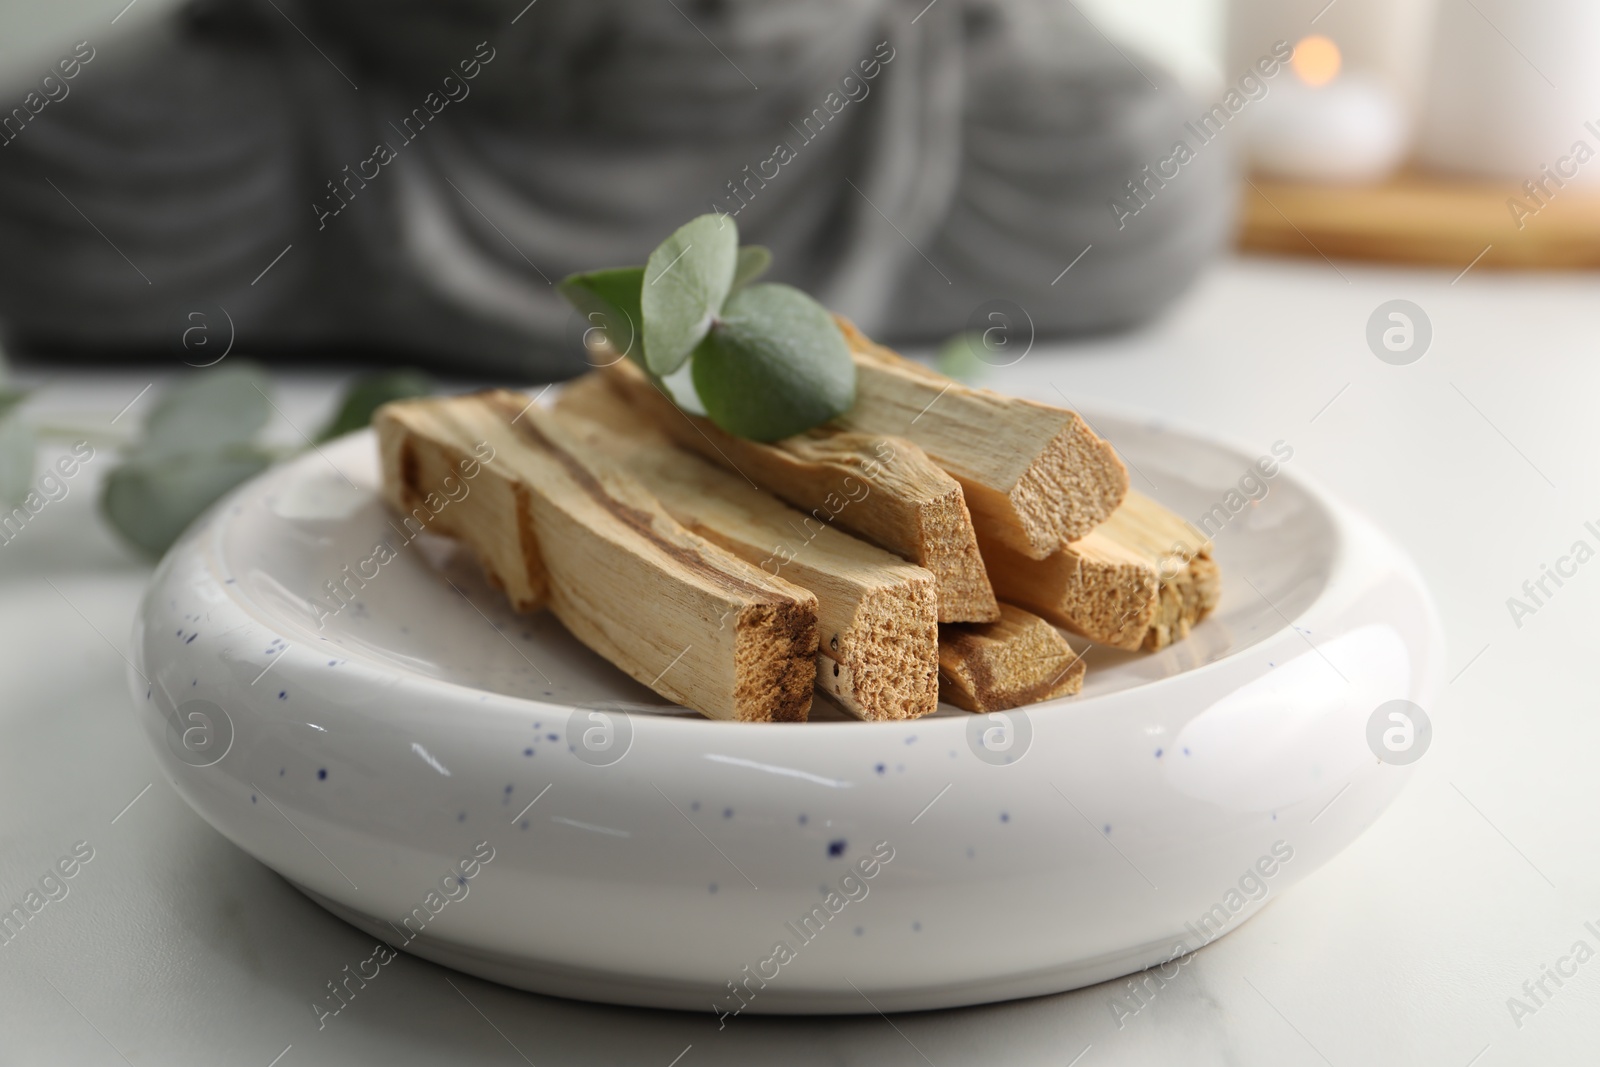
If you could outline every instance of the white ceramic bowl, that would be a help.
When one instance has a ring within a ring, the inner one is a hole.
[[[1442,630],[1414,569],[1373,528],[1307,484],[1289,462],[1215,538],[1224,580],[1221,608],[1185,641],[1152,656],[1092,650],[1084,694],[992,720],[951,710],[914,722],[715,723],[669,707],[575,642],[549,617],[517,617],[446,544],[403,541],[376,497],[374,439],[364,432],[269,472],[224,500],[173,549],[156,573],[135,629],[135,702],[171,784],[215,828],[334,912],[397,947],[471,973],[540,992],[618,1003],[726,1012],[854,1012],[955,1006],[1069,989],[1156,964],[1237,927],[1262,904],[1334,856],[1375,819],[1401,786],[1407,769],[1379,761],[1366,738],[1374,709],[1395,698],[1427,705],[1440,686]],[[1135,485],[1194,518],[1227,499],[1257,457],[1132,417],[1094,419],[1135,468]],[[311,605],[342,579],[351,603]],[[395,559],[372,563],[379,541],[397,548]]]

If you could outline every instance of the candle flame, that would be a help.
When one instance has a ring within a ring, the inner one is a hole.
[[[1339,73],[1342,63],[1341,51],[1329,37],[1318,35],[1311,35],[1302,39],[1295,45],[1291,62],[1294,72],[1304,83],[1312,87],[1320,87],[1332,81]]]

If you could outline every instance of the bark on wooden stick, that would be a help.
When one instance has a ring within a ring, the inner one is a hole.
[[[428,483],[405,484],[408,473],[420,479],[437,467],[406,461],[407,452],[452,455],[484,442],[495,451],[484,472],[510,483],[504,498],[516,504],[485,525],[462,523],[450,529],[487,557],[500,558],[505,544],[516,543],[528,573],[543,571],[550,608],[573,635],[630,675],[662,695],[710,717],[751,721],[803,721],[810,709],[817,651],[816,597],[766,573],[680,526],[636,480],[580,447],[560,421],[518,394],[499,391],[464,397],[403,402],[385,406],[377,419],[392,499],[405,500],[434,490]]]
[[[735,472],[749,484],[767,490],[802,511],[815,523],[832,524],[932,572],[937,583],[939,621],[982,621],[998,618],[998,607],[979,554],[973,526],[960,485],[911,442],[891,434],[842,433],[824,428],[768,445],[727,435],[706,419],[686,414],[658,391],[637,368],[624,361],[604,369],[605,381],[679,445]]]
[[[1068,542],[1085,536],[1112,513],[1128,490],[1128,473],[1112,448],[1072,411],[963,385],[870,341],[847,320],[839,319],[857,367],[857,398],[854,407],[833,423],[844,431],[902,435],[919,445],[930,458],[960,482],[979,533],[1029,558],[1043,559]]]

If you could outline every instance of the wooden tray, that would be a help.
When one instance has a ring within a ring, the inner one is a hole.
[[[1600,267],[1600,189],[1568,186],[1555,191],[1542,208],[1515,181],[1452,180],[1410,171],[1377,186],[1321,186],[1253,178],[1245,185],[1239,244],[1244,250],[1457,267],[1537,269]],[[1534,213],[1515,216],[1507,203],[1514,198]]]

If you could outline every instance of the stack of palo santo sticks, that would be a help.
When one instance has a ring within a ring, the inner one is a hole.
[[[1219,582],[1209,543],[1185,520],[1129,488],[1126,470],[1110,446],[1072,411],[962,385],[875,344],[840,320],[857,368],[857,401],[848,413],[823,427],[769,445],[732,436],[676,406],[631,362],[619,361],[567,385],[552,408],[507,390],[391,403],[376,416],[385,497],[410,520],[467,544],[518,611],[549,609],[583,643],[661,695],[711,718],[745,721],[805,721],[816,690],[864,721],[911,719],[933,712],[941,699],[969,711],[990,712],[1077,693],[1086,673],[1080,652],[1060,630],[1122,650],[1154,650],[1181,638],[1216,605]],[[447,508],[429,508],[464,464],[487,454],[470,495]]]

